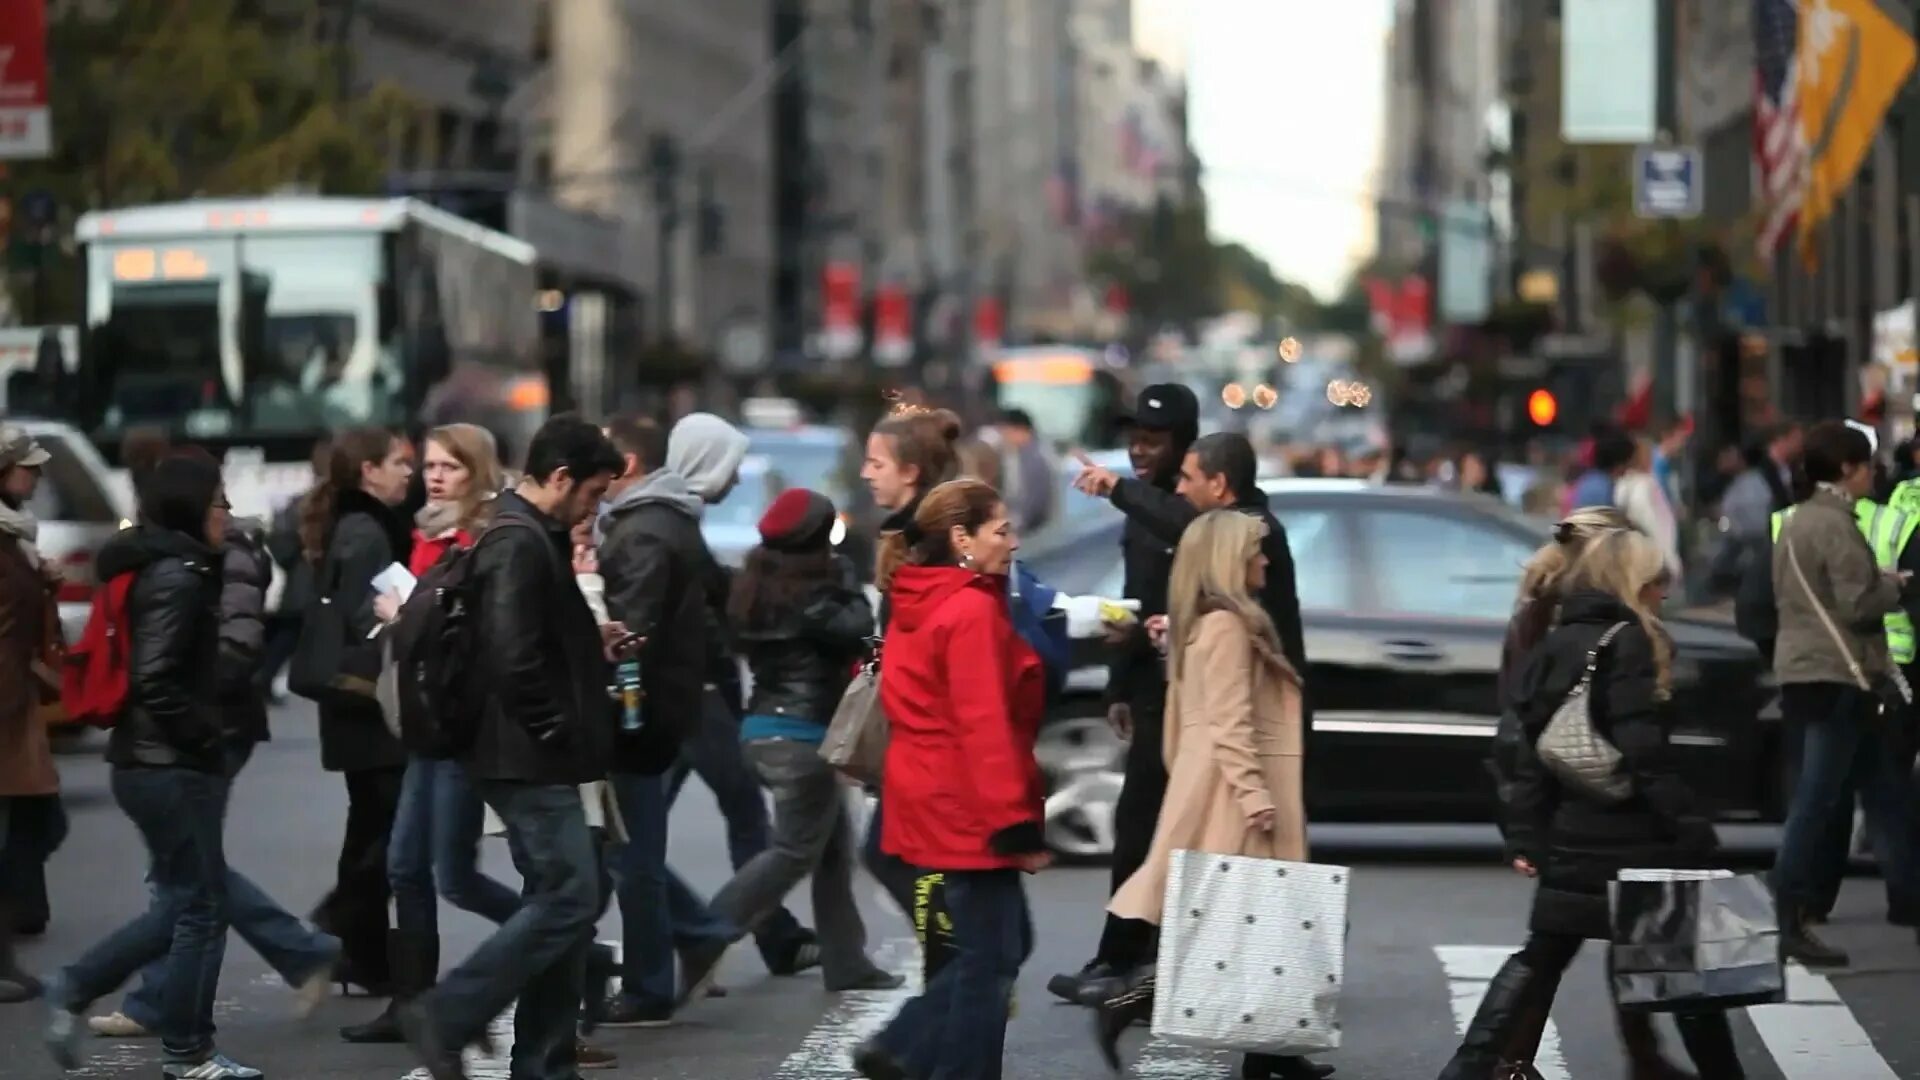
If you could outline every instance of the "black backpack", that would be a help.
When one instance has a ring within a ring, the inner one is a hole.
[[[533,529],[546,546],[545,530],[522,514],[500,513],[470,548],[454,548],[425,572],[386,632],[390,640],[400,739],[410,753],[435,760],[461,756],[476,740],[488,693],[485,680],[474,678],[473,660],[478,647],[479,580],[476,571],[478,547],[503,526]]]

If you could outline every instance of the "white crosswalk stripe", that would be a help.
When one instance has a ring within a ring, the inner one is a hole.
[[[920,992],[922,967],[917,943],[911,938],[890,940],[875,956],[877,965],[883,970],[904,973],[909,981],[899,989],[884,991],[861,991],[840,993],[835,1004],[805,1038],[800,1047],[784,1059],[775,1080],[840,1080],[854,1075],[850,1059],[852,1049],[881,1028],[908,999]]]
[[[1870,1038],[1828,980],[1795,964],[1788,967],[1788,1003],[1753,1007],[1746,1013],[1786,1080],[1826,1080],[1843,1077],[1853,1080],[1895,1080],[1896,1074],[1872,1045]]]

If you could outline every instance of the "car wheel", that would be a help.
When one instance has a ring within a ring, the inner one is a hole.
[[[1063,859],[1075,861],[1102,861],[1112,857],[1115,812],[1124,777],[1124,762],[1127,746],[1102,718],[1070,717],[1043,726],[1035,747],[1036,758],[1047,780],[1048,792],[1045,808],[1045,838],[1052,851]]]

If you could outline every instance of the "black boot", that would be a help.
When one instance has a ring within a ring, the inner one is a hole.
[[[20,968],[14,950],[14,926],[11,913],[4,905],[0,905],[0,1003],[16,1003],[37,998],[45,991],[41,981]]]
[[[1088,986],[1098,983],[1107,983],[1121,973],[1105,961],[1096,959],[1087,964],[1077,973],[1061,973],[1052,976],[1047,984],[1049,992],[1069,1003],[1084,1005],[1094,1004],[1083,999]],[[1100,1000],[1112,995],[1104,994]]]
[[[1701,1076],[1715,1080],[1744,1080],[1745,1074],[1739,1058],[1728,1018],[1724,1012],[1676,1014],[1675,1021],[1683,1044]]]
[[[1544,981],[1522,953],[1516,953],[1505,962],[1493,978],[1457,1050],[1440,1075],[1438,1080],[1489,1080],[1502,1075],[1502,1070],[1512,1071],[1513,1060],[1530,1060],[1533,1046],[1522,1046],[1531,1031],[1531,1042],[1537,1045],[1538,1031],[1551,1004],[1558,983]],[[1539,1026],[1532,1024],[1536,1015],[1543,1019]]]
[[[406,1041],[397,1017],[398,1007],[431,988],[437,979],[439,960],[439,940],[437,935],[394,930],[388,933],[388,962],[393,974],[394,993],[382,1013],[367,1023],[341,1028],[341,1038],[350,1043],[372,1043],[395,1044]]]
[[[1153,1009],[1156,980],[1152,970],[1128,980],[1127,989],[1096,1006],[1095,1023],[1096,1041],[1104,1061],[1117,1073],[1122,1070],[1117,1044],[1121,1034],[1134,1024],[1150,1019]]]
[[[1615,1010],[1625,1056],[1628,1063],[1630,1080],[1701,1080],[1701,1078],[1673,1064],[1661,1053],[1657,1034],[1650,1014]]]
[[[1334,1066],[1314,1063],[1303,1057],[1248,1053],[1244,1057],[1241,1070],[1242,1080],[1321,1080],[1334,1074],[1336,1070]]]

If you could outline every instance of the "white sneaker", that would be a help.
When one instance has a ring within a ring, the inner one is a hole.
[[[95,1034],[102,1037],[122,1039],[131,1039],[151,1037],[153,1033],[120,1011],[105,1015],[90,1017],[87,1021],[88,1028]]]
[[[337,962],[329,962],[293,988],[295,996],[294,1016],[305,1019],[327,998],[334,982]]]

